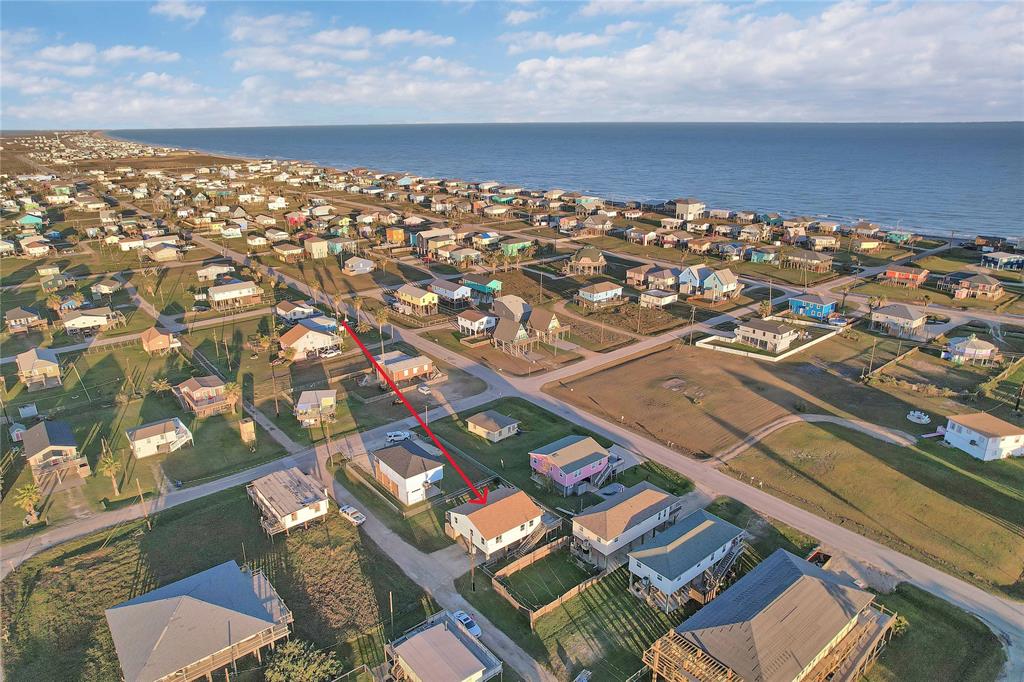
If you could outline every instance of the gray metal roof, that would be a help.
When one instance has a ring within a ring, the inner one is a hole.
[[[25,431],[23,438],[24,456],[29,459],[51,447],[78,447],[70,425],[61,421],[41,421]]]
[[[147,593],[106,610],[105,614],[126,682],[148,682],[157,680],[273,626],[286,618],[286,608],[262,574],[253,575],[243,570],[232,560]]]
[[[839,575],[830,573],[783,550],[777,550],[713,601],[677,627],[678,633],[730,668],[746,682],[789,682],[797,677],[854,616],[873,602],[873,595],[847,584]]]
[[[742,535],[742,529],[702,509],[690,514],[629,553],[629,556],[669,580],[674,580],[698,564],[719,549]]]
[[[426,451],[415,443],[404,442],[373,452],[373,456],[384,463],[403,478],[408,478],[431,471],[443,466],[443,462],[434,458]]]
[[[587,436],[574,435],[565,437],[531,451],[530,454],[538,454],[547,456],[557,466],[564,472],[568,473],[579,469],[595,461],[608,457],[608,452],[591,437]]]
[[[272,509],[279,519],[317,503],[328,501],[324,487],[296,467],[291,467],[284,470],[277,471],[253,481],[252,486]]]

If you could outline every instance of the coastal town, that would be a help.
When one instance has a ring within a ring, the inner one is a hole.
[[[4,676],[11,680],[304,680],[461,682],[491,680],[722,682],[1020,680],[1024,667],[1024,237],[953,234],[707,203],[686,191],[660,202],[614,201],[578,191],[271,159],[245,159],[124,141],[90,130],[0,136],[0,373],[4,379],[0,435],[0,562]]]

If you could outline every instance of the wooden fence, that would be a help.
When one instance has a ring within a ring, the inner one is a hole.
[[[538,619],[556,609],[566,602],[599,582],[610,573],[606,570],[578,584],[550,602],[535,608],[524,605],[502,584],[500,580],[567,546],[571,540],[572,536],[564,536],[521,557],[494,573],[491,580],[494,591],[506,600],[517,610],[525,615],[528,619],[531,630],[535,629],[535,625]]]

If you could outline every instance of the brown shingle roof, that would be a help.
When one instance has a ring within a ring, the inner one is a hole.
[[[659,513],[676,502],[676,498],[645,480],[632,486],[604,501],[587,509],[582,513],[574,518],[573,522],[594,533],[604,540],[612,540],[630,528]]]
[[[502,488],[488,494],[487,504],[481,505],[468,502],[451,510],[450,513],[464,515],[473,523],[484,539],[489,540],[541,516],[543,512],[525,492],[512,488]]]

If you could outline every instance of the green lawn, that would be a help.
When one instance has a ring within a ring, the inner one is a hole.
[[[893,639],[882,653],[876,665],[865,678],[865,682],[930,682],[934,680],[956,680],[962,682],[991,682],[998,679],[1006,655],[997,636],[981,621],[957,607],[925,591],[903,582],[892,593],[879,595],[877,601],[907,619],[910,627],[904,634]]]
[[[474,590],[468,573],[456,579],[456,589],[477,609],[537,660],[552,670],[558,679],[570,680],[584,669],[591,669],[595,680],[623,681],[642,667],[641,654],[653,642],[682,621],[687,612],[679,611],[667,615],[647,605],[627,592],[628,571],[624,566],[537,621],[535,632],[531,632],[526,617],[518,612],[492,589],[489,579],[481,572],[477,571]]]
[[[562,548],[523,568],[503,578],[504,583],[521,604],[536,608],[549,603],[593,575],[592,571],[581,566],[578,560],[573,557],[567,548]]]
[[[335,256],[317,260],[308,260],[297,263],[285,263],[273,255],[263,254],[260,258],[261,262],[279,272],[289,275],[310,286],[319,288],[329,295],[339,295],[346,296],[360,291],[382,287],[393,288],[411,280],[420,280],[431,277],[429,273],[404,264],[398,265],[392,262],[378,261],[378,269],[371,274],[352,276],[343,273],[340,259]]]
[[[566,508],[579,509],[601,501],[599,497],[591,493],[581,496],[565,497],[532,481],[528,453],[534,449],[568,435],[591,435],[605,447],[612,445],[609,441],[519,398],[504,398],[484,405],[469,412],[458,415],[458,421],[451,417],[435,421],[430,425],[435,434],[457,449],[493,470],[550,508]],[[491,408],[521,421],[519,435],[494,443],[468,432],[464,425],[463,419]]]
[[[694,486],[692,482],[677,472],[653,461],[646,461],[615,476],[616,481],[626,486],[631,486],[643,481],[647,481],[676,496],[681,496],[693,490]]]
[[[754,477],[775,495],[983,587],[1019,598],[1024,594],[1024,541],[1019,530],[1024,524],[1024,462],[1019,459],[985,463],[934,442],[924,441],[910,448],[888,445],[861,433],[832,425],[800,424],[775,433],[724,466],[725,471],[745,481]]]
[[[970,266],[979,266],[981,259],[981,251],[961,248],[952,248],[940,253],[914,261],[914,265],[927,269],[932,273],[941,274],[965,270]],[[1005,282],[1015,282],[1020,283],[1024,282],[1024,273],[998,270],[984,269],[985,273]]]
[[[751,534],[750,544],[763,559],[778,549],[783,549],[797,556],[806,557],[818,544],[817,540],[800,532],[793,528],[778,521],[762,516],[737,500],[723,496],[717,498],[707,507],[707,511],[714,514]]]
[[[5,673],[9,680],[120,680],[120,671],[103,611],[125,600],[226,561],[248,562],[263,570],[295,616],[294,635],[337,652],[348,669],[364,663],[375,665],[383,661],[383,644],[391,636],[389,598],[394,599],[395,631],[402,632],[436,609],[433,602],[380,548],[332,510],[326,519],[307,529],[271,540],[260,530],[257,513],[241,487],[232,489],[153,515],[154,530],[146,533],[144,521],[136,521],[49,549],[30,559],[4,579],[0,596],[5,619]]]

